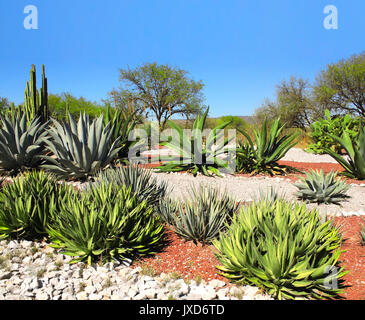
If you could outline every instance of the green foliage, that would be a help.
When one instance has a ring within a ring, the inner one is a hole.
[[[190,172],[195,176],[199,172],[205,175],[209,176],[214,174],[220,176],[218,168],[224,168],[229,171],[230,170],[228,162],[219,158],[219,155],[222,155],[229,150],[227,145],[235,138],[228,138],[224,139],[224,133],[223,129],[230,124],[230,122],[226,122],[216,127],[211,131],[206,139],[205,144],[203,141],[203,131],[209,108],[208,108],[202,117],[198,116],[194,122],[191,138],[177,125],[171,121],[168,122],[178,135],[180,139],[173,139],[169,142],[163,142],[160,144],[178,152],[179,156],[166,158],[169,162],[157,167],[161,172],[171,172],[186,171]],[[217,144],[215,148],[213,146],[214,142]],[[164,160],[163,156],[161,160]]]
[[[42,166],[60,177],[68,179],[84,180],[96,175],[99,170],[103,169],[112,162],[120,150],[119,139],[113,141],[114,126],[109,123],[104,128],[102,115],[90,123],[89,116],[85,113],[79,117],[77,124],[71,114],[69,114],[70,125],[64,121],[62,126],[58,121],[53,120],[54,126],[49,131],[49,138],[45,140],[48,150],[52,152],[54,156],[43,156],[49,163]]]
[[[74,257],[71,263],[86,261],[90,264],[97,259],[108,261],[114,258],[123,260],[154,253],[160,244],[164,234],[163,226],[158,219],[154,217],[153,210],[146,201],[142,201],[128,189],[124,186],[120,188],[116,188],[111,185],[102,184],[84,193],[74,195],[63,199],[60,205],[60,210],[48,232],[55,248],[61,248],[63,253]]]
[[[187,116],[198,114],[202,111],[202,102],[204,98],[201,91],[205,85],[200,81],[195,81],[189,78],[187,72],[178,68],[167,65],[159,65],[156,63],[146,63],[141,66],[134,69],[120,69],[120,80],[123,85],[120,92],[112,91],[110,95],[116,100],[122,101],[131,100],[135,102],[136,110],[145,110],[154,114],[160,128],[164,128],[166,121],[176,114]]]
[[[327,65],[326,69],[321,72],[318,76],[316,82],[313,87],[313,95],[318,104],[323,108],[325,108],[336,111],[338,113],[349,113],[355,115],[365,116],[365,53],[350,56],[348,59],[343,59],[335,63]]]
[[[343,286],[341,278],[347,273],[340,265],[339,260],[342,237],[338,229],[329,220],[322,223],[318,212],[307,210],[305,205],[294,204],[284,200],[279,200],[274,202],[261,201],[242,208],[239,214],[234,216],[233,220],[227,231],[212,242],[216,249],[215,255],[221,264],[218,268],[221,274],[234,282],[256,286],[263,289],[268,293],[278,299],[327,298],[337,297],[342,291]]]
[[[199,242],[203,244],[209,243],[224,229],[227,222],[234,215],[237,210],[238,206],[235,200],[228,196],[226,192],[222,193],[216,188],[200,186],[199,190],[192,188],[190,193],[190,197],[181,203],[170,200],[162,210],[162,215],[165,221],[170,222],[177,234],[182,238],[193,241],[195,243]]]
[[[351,117],[347,114],[345,117],[339,116],[331,119],[330,111],[326,109],[325,114],[325,118],[320,119],[311,125],[310,137],[314,143],[310,144],[307,151],[313,152],[317,154],[321,154],[325,153],[325,149],[330,149],[339,154],[341,153],[342,146],[335,140],[330,135],[340,136],[346,131],[352,139],[355,139],[358,133],[359,126],[361,122],[360,118],[355,119]]]
[[[291,77],[289,81],[284,80],[277,86],[276,99],[274,102],[266,99],[262,107],[256,110],[255,111],[255,117],[260,123],[264,121],[264,119],[273,120],[281,118],[285,124],[285,128],[299,128],[304,129],[310,125],[314,118],[317,118],[320,111],[313,100],[311,86],[309,82],[301,78]]]
[[[240,144],[240,147],[236,149],[236,154],[238,154],[237,161],[238,159],[237,168],[242,172],[254,174],[264,173],[268,173],[272,175],[285,173],[286,170],[293,170],[290,167],[281,165],[277,163],[297,142],[295,140],[299,134],[282,134],[282,132],[284,125],[279,127],[280,119],[276,119],[272,125],[270,131],[269,131],[266,118],[260,131],[258,128],[253,129],[254,135],[254,139],[253,141],[247,131],[239,130],[239,132],[243,134],[248,141],[248,145]],[[245,166],[247,162],[249,165]]]
[[[35,118],[28,123],[27,115],[24,113],[23,115],[17,114],[12,118],[5,116],[1,118],[0,137],[0,170],[9,174],[15,175],[20,171],[36,168],[41,165],[42,161],[41,157],[45,151],[45,145],[43,140],[47,135],[46,129],[47,123],[43,124],[41,123],[39,118]]]
[[[90,101],[83,97],[76,97],[69,93],[62,93],[60,94],[50,94],[48,98],[49,103],[49,107],[53,117],[59,121],[67,119],[68,112],[71,113],[74,118],[77,119],[81,113],[87,113],[91,120],[103,114],[107,114],[107,106],[100,104],[96,102]]]
[[[45,68],[42,64],[42,86],[38,92],[36,84],[36,72],[35,65],[33,65],[30,74],[30,81],[26,83],[25,96],[25,100],[24,104],[22,108],[27,115],[28,122],[36,117],[39,118],[42,123],[48,122],[50,116],[49,112],[48,101],[48,81],[45,75]]]
[[[160,200],[164,198],[167,191],[167,183],[163,182],[159,183],[156,178],[152,178],[151,171],[135,165],[128,165],[128,166],[116,168],[111,168],[100,172],[96,179],[96,184],[110,184],[117,187],[121,187],[126,186],[126,189],[130,187],[132,192],[142,201],[147,201],[151,205],[157,205]]]
[[[29,172],[19,177],[12,183],[5,185],[0,192],[0,239],[11,238],[22,238],[31,240],[40,239],[47,235],[47,226],[52,220],[52,218],[58,209],[58,202],[73,190],[69,187],[58,184],[54,177],[41,171],[39,172]]]
[[[340,144],[343,149],[345,149],[347,157],[343,157],[331,150],[325,148],[325,152],[334,158],[345,170],[345,172],[341,172],[341,174],[354,179],[365,180],[365,132],[362,124],[359,129],[359,132],[356,138],[352,138],[348,132],[344,132],[341,138],[330,134],[330,137]]]
[[[298,183],[294,184],[300,191],[294,194],[300,198],[298,199],[305,200],[311,202],[315,202],[319,204],[323,203],[326,204],[338,204],[345,199],[350,197],[346,193],[350,187],[347,183],[340,180],[336,179],[337,173],[332,171],[328,174],[326,176],[324,172],[321,168],[320,172],[312,170],[306,174],[306,178],[300,177],[302,183]]]
[[[255,163],[256,165],[255,156],[255,149],[251,147],[252,146],[248,143],[238,139],[238,146],[236,150],[236,172],[241,173],[251,173],[255,171]]]
[[[128,110],[119,110],[121,109],[112,110],[109,105],[105,114],[104,123],[105,127],[110,121],[114,128],[112,140],[114,141],[119,139],[119,143],[120,149],[117,156],[119,160],[124,163],[128,163],[128,155],[130,148],[137,142],[133,141],[130,141],[130,136],[137,124],[139,124],[141,120],[137,115],[136,111]]]

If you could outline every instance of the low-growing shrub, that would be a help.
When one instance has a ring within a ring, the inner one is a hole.
[[[350,187],[346,182],[336,179],[338,173],[332,171],[326,175],[322,168],[319,172],[312,170],[306,173],[306,178],[300,177],[301,183],[297,183],[293,184],[300,190],[295,194],[299,199],[311,202],[315,202],[319,204],[323,203],[326,204],[337,204],[350,197],[346,194]]]
[[[153,208],[145,201],[141,201],[128,187],[117,188],[111,185],[101,184],[92,188],[87,192],[62,199],[60,210],[55,220],[48,230],[54,247],[62,249],[63,253],[74,257],[71,263],[85,261],[89,264],[98,259],[104,262],[114,258],[123,260],[154,253],[160,244],[164,234],[163,226],[153,213]]]
[[[166,182],[160,182],[155,178],[152,177],[151,171],[143,168],[137,165],[128,165],[124,167],[112,168],[100,172],[97,177],[95,183],[100,184],[104,183],[119,187],[126,186],[126,188],[131,187],[131,191],[136,194],[141,201],[146,201],[150,204],[157,205],[160,200],[164,198],[168,189],[168,186]]]
[[[216,249],[215,254],[221,265],[216,268],[220,269],[220,274],[237,283],[257,286],[276,298],[281,299],[316,298],[333,298],[342,293],[343,283],[342,277],[347,273],[340,265],[339,260],[341,252],[340,248],[342,237],[338,229],[329,221],[322,222],[317,210],[308,211],[305,205],[294,204],[284,200],[279,200],[270,203],[266,201],[256,202],[249,206],[242,208],[239,214],[235,215],[230,226],[226,232],[220,234],[219,238],[212,241]]]
[[[47,235],[47,227],[57,212],[60,200],[72,192],[71,187],[58,184],[56,180],[53,176],[40,171],[41,172],[29,172],[20,176],[11,183],[5,185],[0,192],[0,239],[11,238],[22,238],[31,240],[40,239]]]
[[[329,149],[336,153],[341,154],[343,148],[340,143],[331,137],[331,135],[337,136],[341,136],[345,131],[353,139],[357,136],[359,128],[360,122],[360,118],[355,119],[351,117],[347,114],[346,116],[340,116],[332,118],[328,109],[325,112],[325,118],[319,120],[312,124],[311,125],[311,130],[309,134],[313,142],[308,147],[307,151],[312,152],[317,154],[321,154],[326,153],[325,149]]]
[[[190,197],[181,202],[176,202],[172,201],[162,208],[164,220],[169,222],[174,227],[176,234],[185,239],[198,243],[206,244],[211,242],[225,227],[225,225],[237,210],[238,204],[225,192],[220,192],[217,188],[203,186],[201,185],[199,189],[191,188]]]

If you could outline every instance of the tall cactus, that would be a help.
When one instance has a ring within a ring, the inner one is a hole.
[[[32,65],[32,68],[30,72],[30,81],[26,83],[25,96],[24,110],[27,115],[28,121],[30,121],[35,117],[40,117],[42,123],[46,122],[49,118],[48,95],[48,88],[47,79],[45,76],[45,68],[42,64],[42,86],[38,93],[36,82],[36,72],[35,65]]]

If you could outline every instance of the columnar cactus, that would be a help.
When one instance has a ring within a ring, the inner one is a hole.
[[[28,120],[29,121],[36,117],[39,117],[42,123],[46,122],[49,118],[48,97],[48,88],[47,79],[45,76],[45,68],[42,64],[42,86],[38,93],[36,82],[36,72],[35,65],[32,65],[32,68],[30,72],[30,81],[26,83],[25,96],[24,111],[26,112]]]

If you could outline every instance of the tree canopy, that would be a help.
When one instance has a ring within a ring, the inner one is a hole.
[[[147,117],[151,111],[158,123],[160,128],[164,128],[167,121],[174,115],[180,114],[188,118],[202,112],[204,108],[202,104],[204,99],[202,92],[204,85],[201,81],[195,81],[188,76],[188,72],[178,68],[167,65],[159,65],[156,63],[146,63],[134,69],[120,69],[120,75],[119,80],[122,84],[119,90],[114,90],[109,93],[110,100],[114,102],[116,107],[125,107],[128,102],[132,101],[135,109],[144,113]]]
[[[355,115],[365,116],[365,52],[357,55],[353,55],[347,59],[343,59],[336,63],[328,65],[326,69],[322,71],[318,76],[314,88],[314,93],[316,101],[321,105],[329,110],[333,110],[338,113],[348,113]]]

